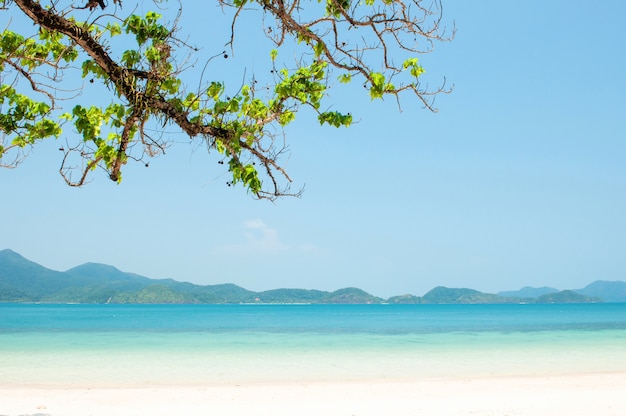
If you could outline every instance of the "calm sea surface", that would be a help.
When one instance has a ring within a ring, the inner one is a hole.
[[[157,385],[284,381],[303,382],[321,380],[405,380],[419,378],[493,376],[603,372],[626,372],[626,304],[518,305],[44,305],[0,304],[0,385],[82,386]]]

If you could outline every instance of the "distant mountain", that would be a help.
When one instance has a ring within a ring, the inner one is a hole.
[[[60,272],[54,271],[26,259],[17,253],[10,250],[2,250],[0,253],[0,301],[8,302],[33,301],[38,301],[44,299],[46,294],[58,291],[71,286],[75,282],[72,277]]]
[[[596,303],[604,301],[599,298],[582,295],[571,290],[565,290],[555,293],[549,293],[541,296],[536,299],[536,303]]]
[[[599,299],[605,302],[626,302],[626,282],[622,281],[602,281],[598,280],[588,285],[584,288],[570,291],[589,298],[589,301],[598,301]],[[549,299],[562,299],[557,303],[567,303],[566,298],[575,299],[569,291],[563,291],[550,287],[544,287],[536,288],[528,286],[516,291],[507,291],[499,292],[498,295],[508,297],[513,297],[530,299],[533,302],[544,302]],[[545,296],[547,295],[555,295],[553,296]]]
[[[94,283],[111,282],[116,281],[133,282],[137,283],[141,282],[145,283],[149,278],[135,274],[123,272],[112,266],[103,264],[93,263],[87,263],[68,270],[65,273],[69,275],[77,277],[85,282]]]
[[[432,289],[423,296],[421,303],[435,303],[440,304],[465,303],[464,300],[480,294],[480,292],[472,289],[460,288],[449,288],[441,286]]]
[[[611,282],[597,281],[580,290],[560,292],[551,288],[526,288],[516,291],[494,294],[484,293],[473,289],[437,287],[420,297],[409,294],[391,297],[386,301],[357,288],[344,288],[333,292],[299,289],[278,289],[259,292],[250,291],[234,284],[200,285],[168,279],[152,279],[132,273],[127,273],[109,265],[89,263],[78,266],[64,272],[54,271],[33,262],[10,250],[0,250],[0,302],[98,303],[311,303],[354,304],[384,303],[403,304],[482,304],[505,303],[573,303],[596,302],[604,300],[612,302],[626,302],[626,282]]]
[[[540,287],[538,288],[527,286],[519,290],[513,291],[508,291],[498,292],[498,295],[506,297],[531,298],[537,298],[543,295],[560,292],[559,290],[551,287]]]
[[[421,303],[421,298],[417,296],[409,294],[405,294],[405,295],[394,296],[388,299],[387,302],[391,304],[417,304]]]
[[[28,260],[11,250],[1,250],[0,255],[0,302],[105,303],[261,303],[381,303],[383,300],[356,288],[341,289],[334,292],[298,289],[279,289],[260,292],[250,291],[233,284],[199,285],[167,279],[152,279],[132,273],[123,272],[112,266],[93,263],[84,264],[63,272],[53,271]]]
[[[505,294],[512,293],[533,294],[536,292],[528,291],[502,292],[498,294],[490,294],[477,291],[472,289],[460,288],[448,288],[440,286],[433,289],[422,297],[419,297],[408,294],[389,298],[388,303],[397,304],[497,304],[508,303],[512,304],[525,303],[583,303],[598,302],[602,300],[596,297],[590,297],[579,294],[572,291],[565,291],[553,293],[548,293],[537,297],[525,296],[509,296]]]
[[[315,303],[326,296],[331,295],[327,292],[316,290],[294,289],[275,289],[258,293],[255,299],[258,299],[259,302],[270,303]]]
[[[602,299],[606,302],[626,302],[626,282],[620,281],[596,281],[583,288],[584,289],[575,290],[576,293],[592,297],[597,297]]]
[[[325,295],[320,299],[318,303],[347,304],[372,304],[381,303],[383,299],[374,296],[358,288],[347,288],[341,289]]]
[[[484,293],[473,289],[461,288],[448,288],[440,286],[433,289],[423,296],[420,303],[437,304],[483,304],[506,303],[519,303],[521,299],[504,297],[494,294]]]

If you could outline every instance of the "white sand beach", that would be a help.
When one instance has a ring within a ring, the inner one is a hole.
[[[386,414],[401,415],[503,415],[511,416],[600,415],[605,416],[626,414],[626,373],[591,374],[542,376],[418,379],[411,381],[383,381],[259,383],[192,385],[120,388],[84,388],[78,387],[32,388],[11,386],[5,382],[0,388],[0,416],[101,416],[244,415],[273,415],[378,416]]]
[[[626,330],[601,328],[593,330],[584,325],[582,329],[527,331],[458,331],[426,333],[393,333],[370,331],[305,332],[299,331],[189,331],[20,331],[0,335],[0,416],[205,416],[209,415],[328,416],[475,416],[626,416]],[[552,308],[536,308],[519,318],[536,320],[538,312],[546,319],[565,320]],[[599,315],[599,322],[613,322],[622,309],[608,308],[612,312]],[[271,315],[272,324],[283,328],[294,322],[280,322],[290,313]],[[248,312],[259,311],[252,318],[269,319],[266,311],[249,307]],[[310,312],[295,323],[302,324],[316,316]],[[479,318],[488,324],[494,314],[488,313]],[[564,316],[575,323],[581,320],[578,314]],[[589,309],[582,309],[585,318],[589,318]],[[441,320],[451,315],[443,313],[438,316]],[[341,322],[351,319],[340,314]],[[460,320],[458,313],[449,319]]]

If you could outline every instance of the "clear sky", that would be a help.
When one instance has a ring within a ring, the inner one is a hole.
[[[311,115],[302,114],[286,131],[291,153],[286,165],[297,186],[305,186],[304,196],[271,202],[254,200],[240,188],[230,189],[222,166],[201,145],[181,143],[170,148],[167,155],[151,161],[150,168],[130,164],[119,187],[99,173],[84,189],[68,188],[57,173],[61,160],[58,141],[39,146],[18,169],[0,171],[0,249],[9,248],[51,269],[64,270],[86,262],[102,263],[153,278],[169,278],[201,284],[235,283],[253,291],[284,287],[332,290],[354,285],[381,297],[407,293],[422,295],[435,286],[469,287],[488,292],[547,285],[562,289],[578,289],[597,279],[626,281],[626,2],[459,0],[444,0],[444,19],[458,28],[455,40],[420,58],[432,83],[445,78],[455,86],[454,93],[437,98],[438,113],[434,115],[406,97],[401,114],[393,100],[372,102],[360,88],[333,89],[330,96],[337,109],[350,111],[358,122],[348,129],[321,128]],[[202,17],[215,10],[195,10],[186,2],[180,30],[197,43],[214,38]],[[254,25],[242,28],[236,46],[253,49],[259,33]],[[206,45],[207,56],[223,46]],[[0,24],[6,27],[6,12],[0,12]]]

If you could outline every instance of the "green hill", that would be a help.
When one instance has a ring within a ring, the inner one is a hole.
[[[600,298],[607,302],[626,302],[626,282],[620,281],[603,281],[599,280],[587,285],[584,289],[575,290],[576,293],[587,296]]]
[[[0,253],[0,301],[9,301],[13,302],[28,301],[44,301],[48,295],[70,287],[75,283],[74,279],[70,276],[64,273],[51,270],[26,259],[20,255],[10,250],[2,250]]]
[[[299,289],[278,289],[259,292],[250,291],[234,284],[200,285],[168,279],[152,279],[132,273],[123,272],[112,266],[93,263],[84,264],[63,272],[51,270],[29,260],[10,250],[0,250],[0,302],[100,303],[313,303],[352,304],[377,304],[385,301],[358,288],[344,288],[333,292]],[[551,293],[551,288],[527,288],[514,292],[502,292],[497,295],[466,288],[450,288],[439,286],[420,297],[409,294],[389,298],[386,302],[396,304],[472,304],[517,303],[578,303],[603,301],[626,302],[626,282],[611,282],[597,281],[580,290]],[[539,296],[507,296],[511,294],[531,295],[547,291]]]
[[[258,293],[257,296],[258,302],[269,303],[319,303],[319,300],[328,294],[327,292],[316,290],[294,289],[275,289]]]
[[[519,303],[520,299],[514,298],[507,298],[492,294],[484,293],[473,289],[461,288],[448,288],[440,286],[433,289],[424,295],[421,300],[421,303],[436,304],[481,304],[504,303]]]
[[[595,298],[583,295],[571,290],[565,290],[560,292],[555,293],[551,293],[543,295],[537,298],[536,303],[593,303],[602,302],[602,299],[598,298]]]
[[[421,298],[417,296],[409,294],[405,294],[405,295],[394,296],[388,299],[387,302],[391,304],[417,304],[422,303]]]
[[[357,288],[345,288],[327,294],[320,299],[318,303],[347,304],[372,304],[381,303],[383,300]]]
[[[53,271],[28,260],[11,250],[1,250],[0,255],[0,302],[101,303],[158,303],[162,304],[175,303],[379,303],[383,301],[359,289],[353,288],[342,289],[334,292],[298,289],[279,289],[260,292],[253,292],[233,284],[199,285],[167,279],[156,280],[135,274],[123,272],[112,266],[93,263],[84,264],[63,272]]]
[[[551,287],[540,287],[538,288],[527,286],[519,290],[513,291],[508,291],[498,292],[498,295],[506,297],[531,298],[537,298],[543,295],[559,292],[559,290]]]

